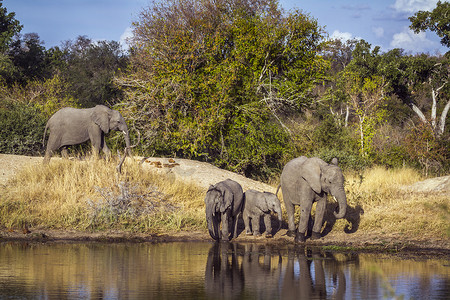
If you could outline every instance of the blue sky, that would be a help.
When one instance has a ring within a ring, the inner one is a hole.
[[[353,38],[362,38],[374,46],[380,46],[384,52],[394,48],[402,48],[411,53],[426,52],[434,54],[438,51],[444,54],[448,49],[440,45],[438,36],[432,32],[421,33],[417,35],[411,32],[407,27],[411,24],[407,18],[419,10],[430,10],[434,8],[438,0],[333,0],[279,0],[280,5],[287,11],[296,8],[301,10],[317,20],[320,26],[324,26],[330,37],[334,37],[346,39]],[[36,32],[44,42],[46,48],[60,46],[62,41],[73,40],[80,35],[85,35],[94,40],[109,40],[122,41],[131,34],[131,24],[138,19],[139,12],[151,2],[147,0],[3,0],[3,6],[7,8],[8,12],[16,12],[16,18],[24,26],[22,34]]]

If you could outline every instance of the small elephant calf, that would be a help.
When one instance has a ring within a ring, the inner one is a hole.
[[[268,192],[261,192],[254,190],[247,190],[244,195],[243,219],[244,219],[246,234],[251,236],[252,232],[250,228],[250,218],[252,221],[253,236],[257,236],[261,235],[260,230],[260,220],[261,216],[264,216],[264,221],[266,230],[264,235],[267,237],[272,237],[271,214],[269,213],[273,212],[277,214],[280,226],[281,226],[282,218],[280,201],[275,194]]]

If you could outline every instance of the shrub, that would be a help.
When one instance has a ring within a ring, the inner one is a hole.
[[[37,155],[42,153],[42,142],[43,134],[46,122],[46,118],[39,109],[34,106],[12,101],[2,101],[0,104],[0,153],[31,155]]]

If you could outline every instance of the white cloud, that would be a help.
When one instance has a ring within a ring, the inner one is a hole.
[[[434,9],[438,0],[396,0],[394,5],[393,6],[394,9],[400,12],[412,14],[415,13],[420,10],[421,11],[430,11]]]
[[[401,48],[407,51],[420,52],[425,52],[431,49],[436,47],[436,44],[428,39],[425,32],[421,32],[416,35],[411,29],[406,28],[401,32],[394,35],[392,40],[390,46],[394,48]]]
[[[384,37],[384,28],[380,27],[374,27],[372,30],[375,35],[377,38],[381,38]]]
[[[120,37],[119,42],[122,46],[123,47],[127,48],[127,43],[128,39],[132,37],[133,35],[132,29],[133,28],[129,27],[125,29],[125,30]]]
[[[345,41],[347,41],[355,38],[353,36],[351,33],[347,32],[341,32],[338,30],[336,30],[332,33],[331,38],[332,39],[339,39]]]

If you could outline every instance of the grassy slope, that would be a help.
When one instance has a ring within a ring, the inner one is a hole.
[[[52,229],[102,230],[111,228],[134,232],[162,233],[192,230],[206,231],[204,212],[204,191],[195,186],[183,184],[141,169],[136,165],[125,165],[122,175],[117,175],[115,162],[106,163],[102,160],[76,161],[54,161],[47,166],[38,165],[26,168],[10,182],[0,196],[0,226],[8,228],[22,228],[26,226],[35,226]],[[346,185],[349,207],[348,220],[337,220],[331,230],[346,230],[355,226],[352,222],[358,222],[358,232],[399,233],[412,239],[425,236],[440,238],[449,238],[449,196],[444,194],[422,194],[403,191],[398,187],[419,181],[422,177],[415,171],[410,169],[388,170],[381,168],[372,168],[361,174],[346,173]],[[334,207],[332,203],[329,207],[331,212]]]

